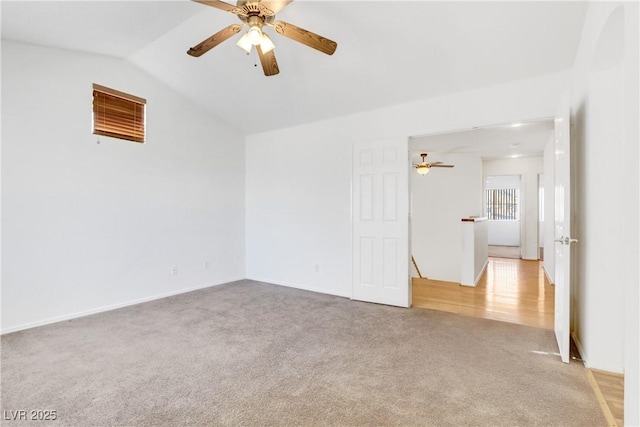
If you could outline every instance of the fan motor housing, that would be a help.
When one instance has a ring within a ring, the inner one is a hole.
[[[236,14],[240,20],[246,23],[251,25],[250,20],[253,17],[257,17],[261,19],[262,23],[266,24],[270,24],[274,21],[275,17],[275,13],[269,9],[259,2],[243,0],[239,0],[237,3],[237,6],[240,10],[240,12]]]

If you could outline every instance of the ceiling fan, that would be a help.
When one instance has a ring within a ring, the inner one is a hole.
[[[421,153],[420,155],[422,158],[422,162],[413,165],[416,169],[418,174],[425,175],[429,172],[432,167],[445,168],[453,168],[455,165],[450,165],[442,164],[442,162],[427,163],[426,160],[428,153]]]
[[[281,21],[275,21],[275,15],[293,0],[237,0],[237,6],[217,0],[192,0],[196,2],[235,14],[242,22],[242,24],[233,24],[225,28],[188,50],[188,54],[195,57],[200,56],[241,31],[242,27],[248,26],[250,30],[241,37],[237,44],[249,54],[255,45],[265,76],[272,76],[279,73],[279,69],[274,52],[275,45],[263,30],[264,26],[272,27],[276,33],[330,55],[334,54],[338,43],[289,23]]]

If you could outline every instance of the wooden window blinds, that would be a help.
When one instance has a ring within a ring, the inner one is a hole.
[[[141,143],[145,142],[145,112],[146,100],[141,98],[96,84],[93,84],[93,133]]]

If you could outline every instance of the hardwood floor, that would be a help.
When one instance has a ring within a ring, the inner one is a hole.
[[[540,262],[517,259],[497,258],[489,258],[487,269],[476,287],[461,286],[457,283],[415,278],[412,279],[413,307],[426,308],[475,317],[485,318],[549,329],[554,328],[554,288],[547,280]],[[624,376],[617,374],[589,369],[587,374],[610,426],[624,426]]]
[[[414,278],[412,293],[414,307],[427,308],[470,316],[491,319],[549,329],[553,329],[554,319],[554,288],[545,277],[540,262],[517,259],[489,258],[489,263],[485,272],[476,287],[466,287],[456,283]]]
[[[624,375],[592,369],[587,370],[589,380],[599,401],[604,414],[607,419],[610,426],[624,426]]]

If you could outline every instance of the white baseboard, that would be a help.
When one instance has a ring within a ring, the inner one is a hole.
[[[459,284],[462,286],[471,287],[476,287],[478,283],[485,271],[488,265],[489,261],[488,259],[487,259],[484,264],[478,275],[475,278],[473,284],[460,282]]]
[[[37,321],[2,329],[0,335],[7,334],[37,327],[91,315],[104,312],[139,304],[152,301],[177,295],[228,283],[245,279],[243,278],[231,278],[231,279],[179,290],[120,303],[69,314],[57,316]]]
[[[550,275],[545,266],[543,265],[542,269],[547,279],[552,285],[555,284]]]
[[[478,283],[485,271],[488,265],[488,259],[487,259],[484,264],[484,265],[476,278],[474,284],[474,286],[477,286]]]
[[[292,288],[319,293],[336,296],[347,298],[351,298],[351,293],[346,293],[338,292],[316,287],[296,284],[274,280],[262,278],[252,277],[248,277],[247,280],[251,280],[259,282]]]

